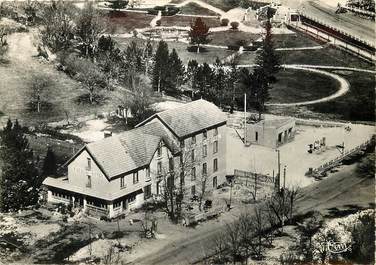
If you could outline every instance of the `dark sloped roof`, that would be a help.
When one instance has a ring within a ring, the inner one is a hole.
[[[177,154],[180,150],[179,146],[169,134],[166,128],[158,121],[153,121],[149,123],[138,128],[136,129],[141,131],[145,134],[149,134],[158,136],[162,137],[163,140],[173,154]]]
[[[115,136],[109,137],[99,141],[88,144],[86,147],[89,152],[94,158],[109,179],[144,166],[149,164],[162,138],[163,137],[148,134],[144,134],[140,131],[136,130],[131,130]]]
[[[175,135],[179,137],[183,137],[216,125],[226,122],[226,117],[224,113],[216,106],[212,103],[205,100],[200,99],[186,104],[180,107],[168,110],[158,113],[154,115],[137,125],[139,127],[148,122],[154,118],[158,118],[167,126],[172,130]]]

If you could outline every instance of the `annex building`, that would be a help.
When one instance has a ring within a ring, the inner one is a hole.
[[[147,200],[160,199],[167,185],[173,185],[183,182],[188,195],[193,196],[198,192],[199,181],[205,178],[208,190],[213,189],[225,181],[226,167],[225,159],[226,147],[225,131],[226,127],[226,117],[220,109],[210,102],[203,100],[197,100],[174,109],[168,110],[155,114],[139,124],[134,129],[86,145],[64,164],[68,169],[67,175],[60,177],[47,177],[43,183],[47,190],[47,202],[71,204],[84,209],[90,214],[112,218],[141,206]]]

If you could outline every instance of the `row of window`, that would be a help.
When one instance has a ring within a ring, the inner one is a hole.
[[[123,177],[120,177],[120,187],[121,189],[126,188],[125,176],[121,176]],[[133,175],[133,184],[137,184],[139,181],[139,176],[138,172],[134,172]],[[150,176],[150,172],[148,168],[146,174],[146,178],[147,180]]]
[[[218,171],[218,160],[216,157],[213,161],[213,173],[214,173]],[[196,179],[196,167],[192,167],[191,172],[191,181],[195,181]],[[207,169],[207,163],[203,163],[202,166],[202,171],[201,171],[203,176],[207,175],[208,174]]]
[[[207,156],[207,146],[205,143],[202,147],[202,156],[203,158]],[[213,144],[213,154],[216,154],[218,151],[218,141],[214,141]],[[194,162],[196,157],[195,153],[195,149],[192,149],[191,152],[191,162]]]
[[[191,137],[191,144],[196,144],[196,135],[195,135]],[[214,128],[213,131],[213,136],[217,136],[218,134],[218,128]],[[207,131],[204,131],[203,134],[203,140],[206,140],[207,138]]]

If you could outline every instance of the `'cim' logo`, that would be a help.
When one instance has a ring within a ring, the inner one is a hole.
[[[344,252],[351,251],[351,245],[349,244],[338,242],[330,241],[328,242],[327,243],[327,247],[329,252],[336,254],[342,253]]]

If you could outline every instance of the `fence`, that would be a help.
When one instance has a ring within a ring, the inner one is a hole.
[[[346,51],[354,54],[364,59],[374,61],[376,60],[375,56],[374,47],[367,42],[355,37],[341,31],[338,31],[338,33],[343,35],[347,38],[342,38],[321,28],[303,23],[290,23],[289,26],[297,30],[302,31],[311,36],[319,40],[319,41],[330,42],[334,45]],[[353,43],[349,43],[348,39],[352,39],[360,44],[358,45]],[[338,30],[330,26],[331,30],[336,31]],[[320,22],[314,21],[318,24]],[[324,25],[326,27],[330,27],[325,25]]]
[[[341,164],[342,161],[352,155],[362,150],[370,145],[374,142],[374,137],[372,137],[372,138],[357,146],[349,150],[345,150],[343,154],[316,168],[312,169],[312,168],[308,171],[306,173],[307,176],[319,176],[331,169]]]

